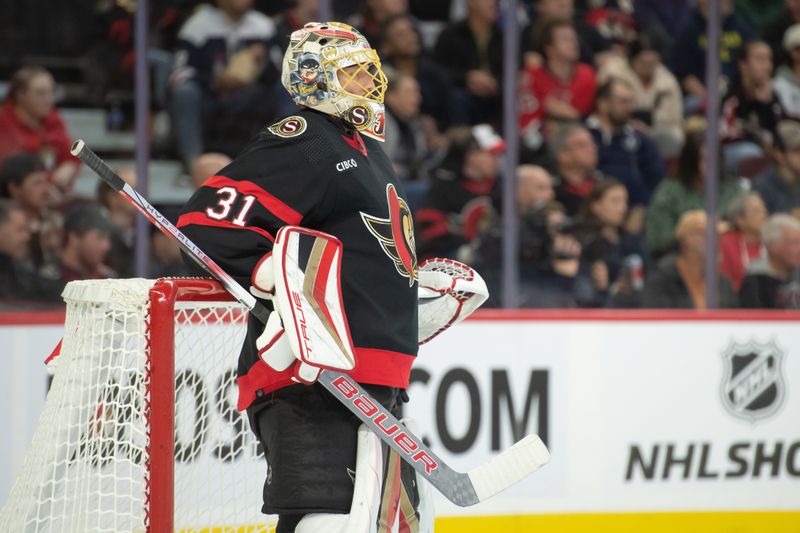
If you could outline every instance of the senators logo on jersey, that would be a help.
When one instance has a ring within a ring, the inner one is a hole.
[[[409,286],[413,285],[417,277],[417,261],[415,247],[413,222],[410,210],[407,204],[398,194],[394,185],[390,184],[386,187],[387,200],[389,211],[389,218],[385,219],[376,217],[360,212],[363,221],[370,232],[379,242],[384,252],[393,261],[398,273],[409,280]]]
[[[269,131],[275,135],[285,138],[289,138],[297,136],[306,131],[307,123],[303,117],[297,116],[290,116],[268,127]]]

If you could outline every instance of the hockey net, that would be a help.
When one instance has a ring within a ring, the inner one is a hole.
[[[220,532],[252,533],[272,530],[272,524],[260,513],[262,488],[267,466],[243,414],[236,411],[236,362],[246,327],[246,312],[213,281],[196,279],[132,280],[74,281],[63,291],[67,307],[64,337],[60,354],[53,362],[55,371],[44,409],[21,472],[0,514],[0,532]]]

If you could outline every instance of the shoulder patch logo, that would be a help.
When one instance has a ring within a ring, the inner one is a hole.
[[[306,130],[307,126],[306,120],[302,117],[298,116],[290,116],[268,127],[270,132],[277,136],[284,138],[289,138],[297,136],[301,134]]]
[[[369,215],[363,212],[360,213],[363,221],[368,230],[377,240],[385,254],[391,259],[398,273],[402,276],[408,278],[410,287],[417,280],[417,262],[411,213],[405,201],[398,196],[395,186],[388,184],[386,190],[389,218],[385,219]]]

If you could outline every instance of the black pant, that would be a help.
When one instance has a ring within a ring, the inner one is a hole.
[[[299,385],[284,388],[269,394],[255,402],[247,410],[251,426],[263,447],[268,465],[264,488],[262,512],[267,514],[296,515],[295,523],[306,513],[349,513],[352,500],[357,447],[357,430],[362,422],[319,384],[309,386]],[[399,411],[401,390],[382,386],[364,386],[366,390],[385,407],[392,411]],[[286,516],[287,526],[293,519]],[[278,531],[285,530],[281,524]]]

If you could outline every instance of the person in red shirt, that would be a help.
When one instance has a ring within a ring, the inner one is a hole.
[[[762,227],[766,221],[768,213],[764,202],[757,192],[749,192],[733,200],[729,207],[728,219],[733,227],[720,236],[720,250],[721,254],[720,275],[727,278],[735,290],[739,291],[742,284],[747,266],[753,261],[765,257],[765,250],[760,237]]]
[[[51,74],[44,67],[34,66],[19,68],[12,77],[5,103],[0,109],[0,161],[16,153],[25,152],[37,154],[48,170],[51,181],[63,192],[71,190],[75,178],[79,170],[79,161],[70,154],[71,140],[61,116],[55,108],[55,83]]]
[[[520,92],[520,128],[523,132],[530,127],[538,128],[545,119],[564,120],[578,120],[589,115],[594,108],[595,72],[591,66],[579,62],[579,44],[575,30],[571,22],[565,19],[550,19],[544,21],[537,32],[537,47],[544,61],[542,66],[529,66],[523,71]]]

